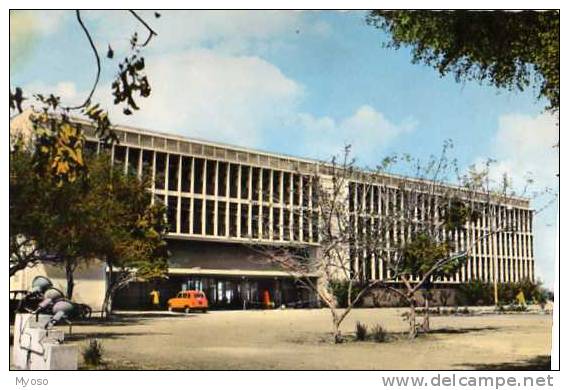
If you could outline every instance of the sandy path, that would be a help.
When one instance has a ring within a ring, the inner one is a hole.
[[[229,311],[187,315],[164,315],[159,317],[127,315],[113,325],[78,325],[74,327],[73,341],[85,345],[85,338],[96,337],[103,341],[105,357],[117,362],[131,362],[141,368],[180,369],[426,369],[503,368],[503,364],[519,363],[524,365],[527,361],[550,354],[552,321],[550,316],[533,314],[514,314],[504,315],[433,317],[430,323],[435,333],[411,342],[402,338],[387,343],[353,342],[336,345],[330,343],[330,313],[323,310]],[[388,332],[403,332],[406,326],[400,315],[402,309],[356,309],[343,325],[343,334],[351,334],[358,320],[370,327],[379,321]]]

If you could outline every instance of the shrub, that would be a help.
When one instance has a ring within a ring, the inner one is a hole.
[[[358,321],[356,324],[356,340],[360,341],[364,341],[366,339],[367,335],[367,329],[366,325],[361,323]]]
[[[335,281],[331,283],[332,292],[337,300],[338,307],[343,308],[348,307],[348,299],[349,281]],[[352,300],[356,297],[361,290],[361,286],[354,283],[352,286],[351,296]],[[354,306],[358,307],[362,305],[363,299],[360,299],[358,303]]]
[[[475,306],[476,305],[489,305],[493,304],[493,288],[492,284],[483,282],[479,280],[476,280],[460,285],[458,291],[458,295],[457,297],[461,305]]]
[[[543,289],[537,292],[536,293],[534,297],[535,302],[540,305],[542,309],[544,308],[546,304],[548,299],[548,295],[547,291]]]
[[[439,293],[439,301],[442,306],[447,306],[449,298],[451,297],[451,292],[447,289],[441,289]]]
[[[82,354],[85,364],[89,366],[98,366],[102,364],[103,347],[101,342],[95,339],[91,339],[88,345],[83,349]]]
[[[372,329],[372,337],[374,341],[380,343],[385,342],[387,338],[387,334],[386,332],[380,324],[376,324]]]
[[[518,282],[508,283],[502,283],[498,284],[498,294],[501,305],[508,305],[513,303],[517,303],[517,296],[521,290],[528,303],[535,303],[543,305],[547,299],[547,290],[543,288],[541,281],[533,282],[527,279]],[[494,305],[494,287],[492,282],[487,283],[480,281],[472,281],[460,286],[458,297],[460,304],[465,306],[482,305]]]

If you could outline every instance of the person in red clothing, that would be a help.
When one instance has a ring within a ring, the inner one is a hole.
[[[262,303],[264,308],[269,308],[271,303],[270,296],[270,294],[268,290],[264,290],[263,295]]]

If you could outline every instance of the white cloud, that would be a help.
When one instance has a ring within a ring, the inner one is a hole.
[[[342,150],[345,144],[352,145],[352,153],[361,161],[379,161],[378,153],[381,153],[390,142],[400,135],[408,133],[414,130],[416,124],[412,119],[408,119],[398,124],[394,123],[387,119],[383,113],[368,105],[362,105],[350,116],[339,120],[335,120],[327,116],[318,118],[308,114],[298,114],[298,125],[302,131],[302,141],[306,147],[306,152],[315,157],[326,159]]]
[[[514,179],[520,180],[528,171],[532,174],[538,184],[549,185],[554,179],[558,164],[557,149],[552,148],[559,140],[559,130],[557,124],[557,118],[553,115],[545,113],[534,117],[521,114],[512,114],[500,116],[498,130],[494,140],[493,150],[497,159],[507,168]]]
[[[154,11],[139,11],[139,13],[158,34],[147,51],[167,52],[175,50],[203,47],[226,53],[240,54],[264,51],[271,47],[282,47],[284,39],[299,39],[306,34],[322,36],[330,34],[330,26],[325,22],[311,23],[307,12],[290,11],[212,10],[191,11],[160,11],[160,18],[154,18]],[[109,41],[115,47],[122,49],[127,47],[129,35],[132,31],[137,31],[141,37],[146,37],[147,32],[144,27],[126,12],[114,11],[90,11],[84,16],[91,21],[97,30],[97,38],[105,42]]]
[[[269,144],[268,140],[293,138],[295,153],[321,158],[326,158],[342,149],[344,143],[352,144],[354,154],[361,160],[377,160],[374,156],[400,134],[411,131],[415,125],[410,119],[398,124],[388,120],[383,113],[368,105],[362,105],[348,117],[315,116],[298,108],[304,94],[303,86],[286,76],[275,66],[262,58],[263,53],[290,45],[308,35],[326,36],[331,33],[331,26],[322,20],[314,21],[309,12],[283,11],[163,11],[160,18],[155,18],[150,10],[138,12],[159,33],[152,45],[145,49],[147,71],[152,87],[152,95],[147,99],[139,99],[142,109],[130,117],[122,115],[121,110],[113,106],[108,85],[101,84],[94,99],[109,108],[114,122],[180,133],[184,135],[256,147]],[[140,24],[126,11],[85,11],[82,16],[91,29],[95,41],[103,53],[109,41],[120,58],[121,47],[127,48],[130,33],[137,30],[142,38],[146,33]],[[26,86],[26,90],[41,91],[54,91],[60,95],[66,104],[80,103],[87,91],[78,92],[73,83],[61,83],[51,87],[39,84]]]
[[[41,94],[45,95],[52,94],[61,98],[61,104],[65,106],[70,105],[74,105],[80,103],[80,100],[86,98],[87,94],[78,92],[75,83],[70,81],[63,81],[53,85],[49,85],[42,82],[35,82],[27,84],[22,87],[25,96],[28,99],[24,102],[26,107],[31,104],[39,108],[37,103],[32,96],[36,94]]]
[[[502,115],[499,119],[497,132],[491,141],[491,145],[488,156],[496,160],[491,169],[491,177],[495,183],[501,180],[504,173],[510,177],[517,192],[522,191],[527,182],[527,178],[531,178],[535,183],[529,187],[539,188],[550,187],[556,184],[555,175],[558,171],[558,149],[553,147],[559,141],[559,131],[556,117],[550,114],[545,113],[533,117],[528,115],[520,114],[512,114]],[[487,157],[479,157],[475,162],[478,168],[482,167]]]
[[[416,124],[411,118],[398,123],[391,122],[385,115],[369,105],[362,105],[347,117],[336,119],[327,116],[317,117],[297,109],[304,95],[304,87],[286,76],[275,66],[257,57],[223,55],[207,50],[199,50],[177,55],[168,56],[150,61],[148,71],[151,76],[152,94],[147,98],[137,100],[141,109],[130,116],[122,115],[122,108],[113,104],[110,92],[106,85],[100,85],[93,100],[109,110],[113,123],[137,126],[153,130],[174,133],[191,137],[251,147],[266,148],[268,144],[280,145],[279,153],[289,151],[304,157],[327,159],[340,152],[346,144],[352,145],[353,156],[362,164],[379,161],[378,155],[396,138],[413,131]],[[61,97],[63,106],[80,104],[87,95],[87,91],[78,91],[74,83],[65,81],[54,85],[35,83],[23,86],[27,96],[37,93],[53,93]]]
[[[512,178],[515,190],[520,193],[525,184],[525,178],[529,172],[535,182],[525,195],[533,198],[533,191],[542,191],[547,187],[554,189],[558,189],[558,180],[555,175],[558,171],[558,164],[559,160],[558,149],[552,147],[559,141],[559,130],[557,117],[547,113],[534,116],[519,114],[509,114],[499,117],[498,129],[492,143],[489,155],[498,161],[492,169],[492,176],[497,181],[505,172]],[[555,241],[557,225],[557,209],[556,204],[552,204],[535,217],[534,225],[536,270],[536,274],[545,280],[548,286],[552,285],[554,279],[555,253]],[[531,207],[536,210],[540,210],[552,200],[551,194],[532,199]],[[480,164],[483,158],[479,158],[475,163]]]
[[[157,130],[172,131],[191,137],[197,137],[249,146],[259,146],[263,133],[272,122],[282,116],[290,116],[303,93],[303,86],[288,78],[275,66],[256,56],[233,56],[222,54],[209,50],[193,50],[185,53],[155,57],[147,62],[152,91],[149,98],[139,100],[142,109],[130,117],[120,116],[115,107],[112,111],[114,120]],[[98,94],[102,101],[108,101],[109,91],[102,87]],[[109,101],[106,106],[112,107]]]
[[[49,11],[13,10],[10,13],[10,32],[9,36],[10,42],[10,64],[15,67],[23,65],[28,59],[40,37],[55,33],[63,24],[63,20],[66,16],[65,11],[59,11],[53,10]]]
[[[55,10],[15,10],[10,12],[10,24],[11,36],[13,31],[33,31],[44,34],[51,34],[57,31],[63,24],[63,19],[69,16],[70,12],[69,11]]]

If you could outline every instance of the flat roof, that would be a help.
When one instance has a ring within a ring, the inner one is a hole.
[[[125,125],[113,125],[113,129],[147,135],[157,137],[161,137],[178,141],[189,142],[246,153],[281,159],[319,166],[332,167],[331,163],[323,160],[308,158],[303,158],[291,155],[238,146],[226,143],[205,140],[197,137],[189,137],[161,131],[151,130],[144,128]],[[431,181],[427,179],[419,179],[414,177],[384,172],[375,172],[358,167],[365,174],[378,175],[399,180],[423,183],[430,183]],[[508,196],[505,198],[529,203],[529,198],[520,196]],[[440,185],[459,190],[464,188],[456,184],[441,182]],[[88,125],[88,122],[82,120],[80,121]]]
[[[265,165],[270,164],[270,159],[275,159],[280,160],[286,163],[295,163],[306,164],[314,167],[314,172],[309,173],[317,173],[330,174],[325,172],[319,172],[319,168],[323,168],[326,170],[332,167],[331,162],[308,158],[303,158],[282,153],[264,151],[262,150],[238,146],[225,143],[205,140],[197,137],[189,137],[162,131],[150,130],[145,128],[126,125],[112,124],[111,128],[115,131],[143,135],[160,138],[173,141],[201,145],[221,149],[238,153],[244,153],[250,156],[263,156],[269,160],[265,162],[256,161],[242,161],[237,158],[236,163],[251,163],[254,165]],[[399,181],[403,181],[421,184],[429,184],[433,181],[426,179],[420,179],[415,177],[385,172],[374,172],[365,168],[357,167],[363,175],[376,175],[395,182]],[[171,152],[183,154],[195,154],[189,151],[173,150],[168,148],[167,141],[160,147],[145,145],[138,145],[141,147],[149,147],[155,149],[164,149],[165,152]],[[527,203],[522,207],[529,207],[529,198],[520,196],[506,196],[505,199],[516,201],[516,203]],[[436,184],[461,191],[465,188],[455,184],[445,182],[441,182]],[[86,126],[92,127],[92,123],[81,118],[71,117],[73,121],[80,123]],[[212,155],[207,155],[203,153],[205,158],[215,159],[217,157],[214,151]],[[271,168],[294,170],[293,167],[279,166]],[[124,137],[120,142],[129,143]],[[26,115],[26,112],[16,116]],[[486,194],[480,192],[481,196]]]

